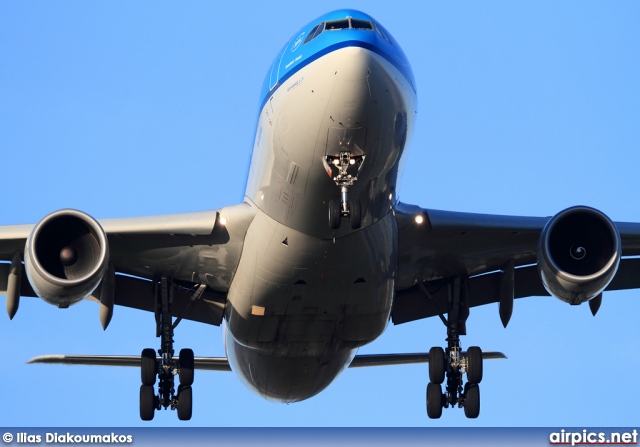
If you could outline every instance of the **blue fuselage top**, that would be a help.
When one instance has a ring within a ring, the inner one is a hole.
[[[260,98],[260,110],[279,86],[301,69],[314,61],[331,52],[346,47],[360,47],[374,52],[384,58],[397,68],[412,86],[415,92],[415,82],[410,64],[401,48],[388,31],[378,22],[367,14],[356,10],[343,9],[330,12],[320,17],[301,28],[286,44],[277,55],[266,76],[262,88]]]

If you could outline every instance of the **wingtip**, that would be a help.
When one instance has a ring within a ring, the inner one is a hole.
[[[46,363],[54,363],[63,359],[64,359],[64,356],[60,355],[41,355],[43,356],[38,356],[34,357],[27,361],[27,364]]]
[[[491,351],[485,351],[487,352],[483,352],[483,359],[487,360],[492,359],[508,359],[508,358],[505,354],[501,352]]]

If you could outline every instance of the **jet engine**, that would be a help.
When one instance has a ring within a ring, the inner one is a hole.
[[[590,207],[576,206],[562,211],[549,220],[543,230],[539,240],[537,253],[538,269],[544,286],[551,295],[571,304],[579,304],[595,297],[601,293],[612,280],[618,268],[621,256],[621,243],[619,231],[613,222],[603,213]]]
[[[24,261],[26,274],[31,285],[38,296],[48,303],[64,308],[89,296],[97,287],[105,273],[109,260],[109,246],[105,232],[97,221],[85,213],[70,208],[50,213],[35,225],[26,241]]]

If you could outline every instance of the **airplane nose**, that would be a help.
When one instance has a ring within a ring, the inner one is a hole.
[[[344,81],[358,82],[362,82],[368,79],[370,72],[370,68],[369,61],[371,56],[368,53],[368,51],[358,47],[352,47],[343,53],[344,61],[342,65],[339,69],[340,78]]]
[[[339,109],[339,119],[337,123],[339,128],[366,127],[368,106],[371,99],[371,90],[369,84],[369,77],[371,73],[372,57],[367,50],[357,47],[349,47],[336,52],[339,58],[334,75],[337,77],[335,86],[332,95],[333,106]]]

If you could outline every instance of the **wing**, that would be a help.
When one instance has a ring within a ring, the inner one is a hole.
[[[212,211],[137,218],[107,219],[98,221],[108,240],[109,260],[113,270],[113,304],[154,312],[156,311],[156,279],[160,277],[172,278],[173,284],[173,316],[216,325],[221,323],[227,291],[239,259],[248,226],[252,221],[256,211],[251,205],[245,203]],[[10,273],[20,259],[25,259],[25,244],[37,225],[15,225],[0,227],[0,261],[13,261],[13,264],[0,263],[0,294],[7,294],[11,277]],[[18,275],[20,296],[37,296],[26,275]],[[104,280],[88,299],[100,302]],[[197,286],[203,284],[196,301],[192,300]],[[57,233],[63,233],[65,228],[58,228]]]
[[[100,366],[141,367],[141,356],[119,356],[73,355],[45,355],[33,358],[27,363],[54,364]],[[429,363],[429,353],[407,353],[405,354],[361,355],[356,355],[348,367],[352,368],[357,367],[387,366]],[[224,357],[194,357],[194,369],[200,370],[223,371],[231,371],[228,359]],[[502,352],[483,352],[482,357],[487,360],[507,358]],[[156,361],[162,360],[158,356]]]
[[[399,280],[392,313],[392,321],[396,324],[439,315],[448,312],[450,299],[449,290],[455,277],[463,279],[468,308],[501,301],[506,272],[512,269],[513,298],[550,295],[543,284],[538,267],[538,243],[544,228],[552,218],[492,215],[430,210],[400,203],[395,210],[399,237]],[[640,223],[615,222],[615,226],[620,234],[622,256],[617,272],[605,290],[640,288],[640,259],[632,257],[640,254]]]

